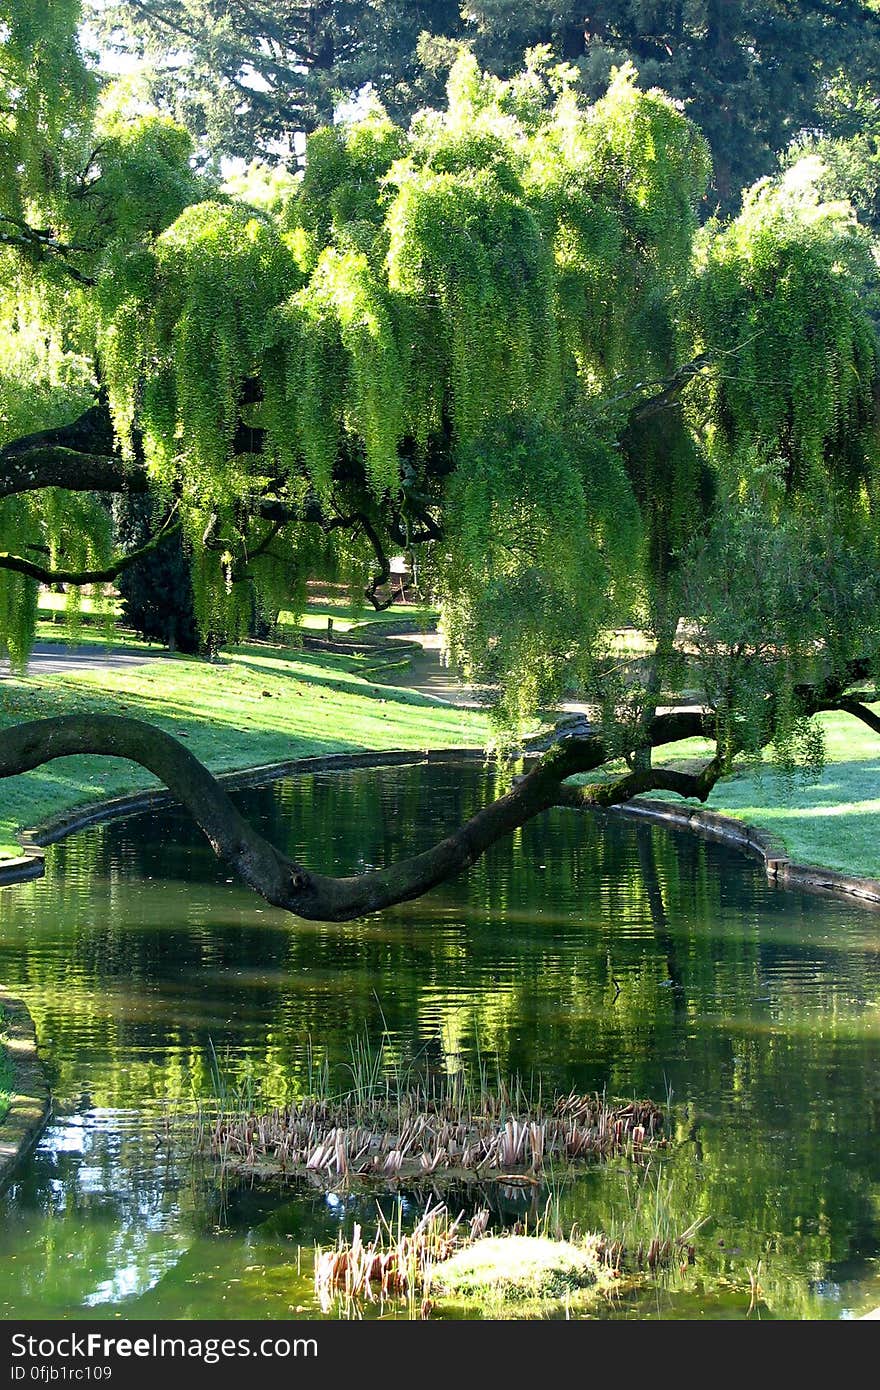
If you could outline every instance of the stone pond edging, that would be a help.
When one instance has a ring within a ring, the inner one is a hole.
[[[653,801],[634,801],[625,805],[610,808],[613,813],[631,818],[661,823],[676,829],[686,829],[703,836],[730,844],[762,861],[769,879],[785,886],[814,892],[855,897],[867,905],[880,906],[880,881],[856,876],[793,861],[778,838],[747,823],[726,815],[686,805],[657,800]]]
[[[769,879],[783,886],[856,898],[866,905],[880,906],[880,881],[793,861],[778,837],[732,817],[697,807],[658,800],[638,800],[608,809],[610,813],[687,830],[732,845],[762,861]],[[40,877],[44,874],[44,849],[90,825],[175,803],[172,794],[163,789],[153,789],[107,799],[76,808],[20,835],[23,856],[0,862],[0,886]],[[484,748],[470,746],[456,748],[345,752],[292,759],[219,774],[216,780],[227,789],[254,787],[290,776],[315,771],[368,767],[386,767],[485,759]]]
[[[37,1052],[35,1027],[29,1011],[23,1002],[0,986],[0,1005],[3,1015],[1,1046],[5,1048],[12,1065],[11,1101],[9,1110],[0,1124],[0,1191],[7,1184],[19,1160],[29,1152],[39,1138],[49,1117],[51,1106],[50,1092],[42,1063]]]

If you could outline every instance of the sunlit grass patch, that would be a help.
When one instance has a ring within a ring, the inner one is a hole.
[[[477,713],[450,707],[412,692],[374,686],[360,674],[364,661],[355,657],[250,644],[224,654],[219,663],[183,656],[164,656],[144,665],[0,680],[0,728],[28,719],[80,713],[116,714],[147,720],[177,737],[214,771],[231,771],[274,762],[331,753],[479,746],[485,741],[485,719]],[[11,858],[18,854],[17,833],[84,803],[156,785],[148,773],[117,759],[79,757],[60,760],[32,773],[5,780],[0,805],[0,841]]]

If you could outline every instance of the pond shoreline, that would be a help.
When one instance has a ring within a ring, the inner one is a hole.
[[[0,987],[0,1000],[4,1021],[4,1039],[2,1044],[6,1049],[12,1065],[11,1100],[9,1110],[0,1124],[0,1191],[7,1185],[16,1167],[40,1138],[51,1113],[51,1097],[43,1066],[38,1054],[35,1025],[29,1011],[23,1001]]]
[[[685,804],[658,801],[636,801],[610,808],[610,813],[662,824],[677,830],[684,830],[731,845],[762,862],[769,880],[783,887],[840,897],[857,897],[863,905],[880,907],[880,881],[793,861],[781,841],[772,835],[734,817]]]
[[[784,887],[840,897],[856,897],[863,905],[880,907],[880,881],[791,860],[783,843],[774,836],[732,816],[692,806],[660,800],[637,800],[610,808],[606,813],[657,823],[729,844],[763,863],[768,879]],[[95,802],[51,819],[19,836],[26,852],[19,858],[0,861],[0,887],[43,877],[45,848],[91,825],[174,804],[174,797],[165,789],[153,789]],[[217,781],[227,789],[254,787],[311,771],[390,767],[416,764],[483,760],[486,752],[480,747],[469,746],[457,748],[348,752],[299,758],[218,774]]]

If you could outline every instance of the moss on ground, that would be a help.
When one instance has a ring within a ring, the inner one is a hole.
[[[484,1237],[460,1249],[432,1270],[431,1293],[456,1299],[476,1299],[480,1304],[562,1299],[579,1290],[605,1288],[611,1281],[597,1250],[589,1240],[580,1245],[538,1236],[504,1235]]]

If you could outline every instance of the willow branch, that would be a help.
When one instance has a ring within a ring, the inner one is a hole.
[[[133,761],[153,773],[188,810],[218,855],[252,888],[272,904],[308,920],[344,921],[415,898],[473,865],[492,844],[556,804],[561,782],[576,773],[594,770],[608,760],[609,752],[601,738],[567,739],[554,746],[511,791],[482,808],[462,826],[427,850],[386,867],[351,877],[333,877],[312,873],[276,849],[241,816],[222,787],[198,759],[174,737],[141,721],[113,716],[81,714],[28,722],[0,731],[0,778],[27,772],[60,757],[89,754],[117,757]],[[682,715],[656,716],[648,731],[659,743],[682,737]],[[683,717],[690,733],[712,734],[713,720],[695,711]]]
[[[390,562],[377,531],[367,515],[362,510],[328,517],[317,500],[311,499],[301,512],[300,519],[317,525],[326,533],[339,529],[358,531],[365,535],[373,550],[378,568],[365,592],[365,596],[370,602],[376,611],[383,611],[392,605],[393,596],[381,601],[378,597],[378,589],[389,582],[391,574]],[[296,513],[280,501],[265,501],[260,504],[260,513],[264,518],[273,519],[292,518]]]
[[[393,594],[383,601],[378,598],[378,589],[389,582],[391,574],[390,561],[384,550],[382,543],[374,527],[366,516],[361,516],[361,528],[372,546],[377,562],[378,568],[364,594],[377,612],[383,611],[390,607],[393,600]]]
[[[608,782],[585,785],[567,784],[560,788],[556,804],[577,809],[606,809],[613,805],[622,804],[643,793],[654,791],[672,792],[684,798],[693,798],[705,803],[723,771],[721,760],[715,756],[696,774],[663,767],[634,770],[622,777]]]
[[[91,288],[97,283],[95,279],[83,273],[67,259],[73,254],[89,250],[93,248],[60,242],[50,229],[38,229],[19,219],[6,214],[0,214],[0,224],[5,224],[13,230],[4,230],[0,225],[0,244],[9,246],[24,253],[28,258],[57,265],[74,281]]]
[[[140,548],[119,557],[103,568],[76,571],[47,568],[18,555],[0,551],[0,569],[21,574],[43,584],[69,584],[77,587],[89,584],[110,583],[130,566],[151,553],[169,537],[179,532],[182,523],[178,521],[161,530]]]
[[[284,523],[279,520],[271,524],[263,538],[254,549],[250,550],[248,554],[248,561],[251,561],[259,557],[268,552],[272,543],[280,533],[283,528]]]
[[[645,398],[635,404],[630,413],[630,422],[645,420],[669,407],[677,401],[685,387],[698,375],[713,363],[710,354],[703,353],[681,366],[668,378],[661,382],[649,383],[662,388],[653,395]],[[631,395],[643,387],[637,387],[625,395]]]

